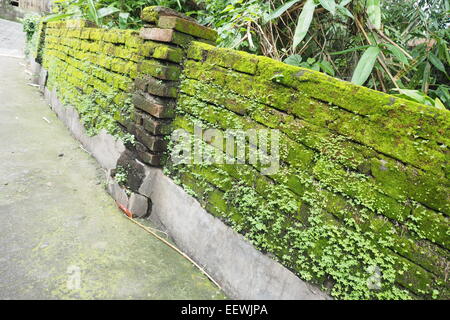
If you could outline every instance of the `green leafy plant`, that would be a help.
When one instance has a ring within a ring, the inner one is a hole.
[[[23,31],[25,32],[26,38],[27,41],[31,41],[32,38],[34,34],[37,29],[38,25],[41,20],[41,16],[40,16],[36,14],[27,14],[22,20],[21,18],[21,22],[23,26]]]

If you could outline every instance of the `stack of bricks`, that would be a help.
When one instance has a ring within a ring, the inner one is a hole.
[[[144,41],[141,50],[145,51],[146,60],[141,61],[138,67],[138,76],[135,81],[135,91],[133,95],[133,103],[135,107],[132,119],[132,132],[136,138],[135,150],[140,160],[152,166],[160,166],[163,161],[168,138],[171,132],[171,120],[174,116],[179,83],[186,46],[193,41],[198,41],[213,44],[218,36],[215,31],[200,25],[189,17],[167,8],[155,6],[144,9],[141,17],[147,24],[140,30],[140,36]]]

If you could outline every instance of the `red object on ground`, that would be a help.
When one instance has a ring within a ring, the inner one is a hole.
[[[132,212],[123,205],[116,201],[116,202],[118,206],[129,218],[133,218],[133,216]]]

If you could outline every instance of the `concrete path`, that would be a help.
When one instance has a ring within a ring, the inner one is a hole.
[[[175,252],[126,219],[104,190],[104,173],[93,159],[80,148],[80,144],[72,138],[66,128],[61,124],[34,87],[29,86],[22,59],[7,57],[1,54],[18,52],[21,42],[9,36],[24,38],[20,31],[20,26],[0,19],[0,261],[0,299],[128,299],[200,299],[225,298],[214,285],[188,262]]]
[[[25,35],[22,31],[22,26],[18,23],[0,19],[0,56],[24,57],[25,39]]]

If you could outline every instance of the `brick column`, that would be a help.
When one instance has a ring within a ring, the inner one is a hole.
[[[144,8],[141,19],[147,24],[140,30],[140,36],[143,40],[141,50],[147,58],[138,65],[138,76],[135,81],[135,91],[133,95],[134,111],[132,116],[133,124],[133,133],[137,139],[136,146],[136,152],[139,159],[143,162],[153,166],[158,166],[162,165],[168,141],[168,137],[171,133],[171,120],[174,116],[180,76],[182,72],[182,66],[188,44],[193,41],[199,41],[214,44],[218,34],[213,30],[200,25],[195,20],[168,8],[156,6]]]

